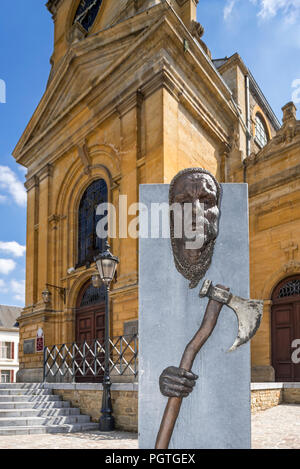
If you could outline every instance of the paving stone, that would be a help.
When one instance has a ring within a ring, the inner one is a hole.
[[[6,436],[1,436],[0,443],[0,449],[138,449],[138,443],[137,434],[122,432],[101,433],[100,431],[92,431],[88,432],[53,435],[55,434],[40,434],[38,439],[34,434],[30,435]]]
[[[300,449],[300,405],[286,404],[283,404],[257,413],[252,416],[252,448],[257,449]]]

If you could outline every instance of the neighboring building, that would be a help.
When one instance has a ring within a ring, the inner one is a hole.
[[[251,257],[251,296],[266,299],[266,312],[261,329],[253,342],[253,379],[273,380],[277,361],[276,351],[272,362],[270,349],[284,349],[281,356],[290,357],[289,341],[299,332],[291,329],[292,321],[297,322],[297,305],[289,317],[290,336],[278,340],[281,318],[275,320],[273,334],[269,314],[273,290],[279,281],[300,271],[295,258],[300,215],[296,202],[300,184],[297,157],[299,153],[299,131],[292,105],[285,108],[284,124],[282,128],[254,78],[238,54],[228,58],[212,60],[210,51],[202,39],[203,29],[196,21],[197,0],[99,0],[95,1],[49,0],[47,5],[53,16],[55,28],[51,72],[45,93],[14,152],[15,161],[28,168],[26,187],[28,192],[26,304],[20,319],[20,380],[42,380],[43,354],[29,347],[39,330],[43,331],[46,345],[79,342],[96,338],[103,340],[104,320],[104,295],[92,287],[91,278],[95,270],[94,255],[103,248],[95,233],[97,219],[94,209],[102,200],[112,202],[119,212],[119,195],[128,195],[128,205],[138,201],[139,185],[145,183],[167,183],[182,168],[198,166],[208,169],[222,182],[248,182],[250,193]],[[112,336],[135,331],[138,318],[138,240],[118,236],[110,241],[112,252],[120,258],[118,276],[111,293]],[[43,292],[48,287],[52,294],[52,302],[44,301]],[[288,244],[282,258],[278,249],[279,241]],[[284,255],[294,256],[290,261],[287,271]],[[296,374],[289,374],[289,379],[299,379]],[[278,216],[271,215],[278,209]],[[288,108],[291,114],[287,120]]]
[[[17,320],[21,313],[22,308],[0,305],[0,383],[12,383],[16,381],[16,377],[19,367],[18,355],[19,341],[19,329]]]

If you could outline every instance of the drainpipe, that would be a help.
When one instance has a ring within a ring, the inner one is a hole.
[[[247,152],[246,150],[247,157],[250,156],[251,150],[251,131],[250,110],[250,90],[249,77],[247,74],[245,77],[246,98],[246,125],[247,129],[246,136],[246,144]]]
[[[250,109],[250,90],[249,77],[247,74],[245,77],[246,103],[246,157],[249,157],[251,152],[251,130]],[[243,162],[243,177],[245,184],[247,181],[247,167],[245,159]]]

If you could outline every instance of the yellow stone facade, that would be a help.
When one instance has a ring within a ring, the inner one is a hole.
[[[277,210],[290,204],[290,218],[296,220],[297,207],[289,201],[289,185],[278,194],[278,185],[269,188],[267,195],[256,190],[266,171],[280,171],[297,156],[282,160],[284,142],[279,145],[277,157],[260,161],[265,149],[260,149],[255,140],[255,116],[258,110],[265,120],[269,140],[274,137],[281,127],[254,80],[238,54],[229,58],[212,61],[210,51],[201,38],[201,27],[196,21],[197,0],[103,0],[95,22],[87,34],[72,24],[80,0],[51,0],[47,5],[53,16],[55,27],[52,67],[45,94],[14,151],[15,160],[28,169],[26,186],[28,194],[26,293],[26,306],[20,318],[20,379],[27,379],[29,374],[42,373],[42,354],[23,354],[23,340],[35,338],[39,326],[45,333],[45,345],[71,343],[75,338],[76,304],[79,292],[95,271],[95,264],[74,269],[77,259],[79,203],[84,192],[93,181],[103,177],[109,189],[109,199],[119,212],[119,195],[128,195],[128,205],[138,201],[139,185],[145,183],[168,183],[179,170],[188,167],[200,166],[209,170],[222,182],[248,182],[250,186],[251,282],[252,296],[267,299],[275,283],[282,277],[285,263],[281,265],[282,251],[277,245],[281,240],[290,238],[289,226],[282,224],[274,229],[269,216],[275,203]],[[110,240],[112,252],[120,258],[118,276],[111,293],[111,335],[123,335],[124,322],[138,319],[138,239],[116,237]],[[268,302],[263,325],[253,344],[253,365],[270,366],[270,332],[268,324]],[[66,288],[66,304],[57,291],[53,291],[51,304],[46,306],[41,295],[47,283]],[[262,269],[260,250],[271,242],[276,245],[274,259],[268,251]],[[293,182],[295,201],[297,184]],[[137,216],[128,216],[128,224]]]
[[[252,343],[252,362],[257,380],[274,380],[274,375],[272,371],[272,338],[271,329],[272,293],[280,281],[300,273],[300,260],[298,246],[298,242],[300,235],[300,206],[299,202],[300,192],[299,167],[300,133],[300,121],[296,121],[296,109],[294,103],[288,103],[283,109],[283,125],[271,141],[259,152],[248,157],[245,162],[246,180],[249,185],[250,209],[250,249],[251,295],[264,300],[264,317],[260,328]]]

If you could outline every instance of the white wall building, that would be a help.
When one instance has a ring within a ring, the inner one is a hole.
[[[19,348],[19,330],[17,320],[21,313],[22,308],[0,305],[0,383],[8,383],[16,381],[16,375],[19,368],[18,350]]]

